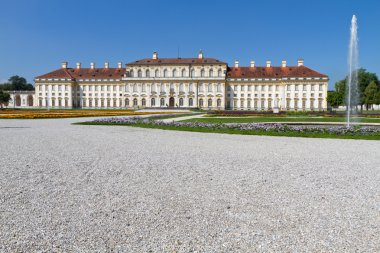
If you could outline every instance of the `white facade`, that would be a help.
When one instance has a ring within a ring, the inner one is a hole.
[[[286,62],[282,61],[281,67],[271,67],[269,60],[264,67],[256,67],[254,61],[250,61],[250,67],[239,68],[237,60],[233,69],[229,68],[226,63],[210,58],[203,58],[203,53],[199,52],[198,58],[166,58],[160,59],[155,52],[152,58],[139,60],[128,64],[123,68],[120,62],[117,68],[110,68],[107,62],[103,68],[96,68],[93,62],[90,68],[81,68],[81,64],[77,63],[76,68],[68,68],[67,62],[62,64],[62,68],[35,79],[35,106],[57,108],[191,108],[195,108],[219,110],[229,109],[238,110],[254,110],[258,111],[275,109],[284,110],[327,110],[327,101],[328,77],[303,66],[303,61],[299,60],[298,66],[286,68]],[[266,71],[270,73],[276,69],[280,71],[284,70],[285,76],[274,76],[256,77]],[[300,71],[295,71],[295,77],[288,70],[296,70],[302,67],[303,75],[299,76]],[[244,76],[243,70],[253,76]],[[307,76],[308,72],[313,75]]]

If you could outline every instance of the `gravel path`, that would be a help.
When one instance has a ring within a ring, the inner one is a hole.
[[[71,122],[85,120],[79,119],[0,120],[0,252],[191,252],[380,252],[380,141],[314,139],[278,137],[227,135],[170,131],[117,126],[93,126],[71,125]]]

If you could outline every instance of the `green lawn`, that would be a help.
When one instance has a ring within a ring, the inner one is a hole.
[[[259,117],[220,117],[222,118],[208,117],[196,118],[182,121],[185,122],[193,122],[214,123],[251,123],[256,122],[254,123],[277,122],[344,122],[347,120],[343,117],[273,117],[261,116]],[[360,118],[356,118],[352,120],[352,122],[375,123],[380,123],[380,118],[375,118],[364,117]]]
[[[200,127],[169,126],[152,124],[140,123],[131,124],[125,123],[110,123],[88,122],[74,123],[80,125],[95,125],[118,126],[127,126],[156,129],[169,130],[183,131],[211,133],[233,134],[246,135],[255,135],[278,136],[295,137],[318,138],[322,138],[345,139],[353,139],[376,140],[380,140],[380,133],[370,135],[348,134],[344,135],[340,135],[329,132],[313,132],[309,131],[301,132],[292,131],[278,132],[274,131],[254,130],[223,129],[212,129]]]

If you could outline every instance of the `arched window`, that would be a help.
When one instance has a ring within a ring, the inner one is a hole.
[[[221,99],[217,99],[217,106],[218,108],[221,107]]]
[[[163,73],[164,78],[165,77],[168,77],[168,72],[166,68]]]
[[[155,71],[155,77],[159,77],[159,70],[157,68]]]
[[[200,99],[199,102],[199,107],[203,107],[203,99]]]
[[[189,106],[193,106],[193,98],[189,98]]]
[[[141,78],[142,76],[142,71],[140,70],[138,70],[138,77]]]
[[[133,87],[133,92],[137,92],[137,84],[134,84]]]
[[[208,99],[208,107],[212,107],[212,99]]]
[[[221,85],[222,84],[218,83],[217,88],[217,92],[221,92]]]
[[[142,106],[146,106],[146,99],[144,97],[142,100]]]
[[[129,99],[127,99],[129,98],[125,99],[125,106],[128,107],[129,105]],[[95,105],[96,107],[96,102]]]
[[[186,73],[186,70],[184,69],[182,69],[181,76],[184,77],[185,77]]]
[[[177,77],[177,71],[175,68],[172,72],[172,77]]]
[[[184,90],[184,86],[182,82],[179,87],[180,92],[183,92]]]
[[[150,71],[148,70],[146,70],[146,77],[150,77]]]
[[[213,74],[213,69],[210,69],[209,72],[209,77],[213,77],[214,73]]]
[[[134,71],[132,69],[130,72],[130,77],[134,77]]]
[[[208,92],[212,92],[212,84],[208,84]]]
[[[179,101],[179,106],[183,106],[183,98],[180,98]]]
[[[151,106],[155,106],[155,98],[152,98],[151,101]]]
[[[136,106],[138,105],[138,101],[137,98],[134,98],[133,101],[133,105]]]
[[[203,69],[201,69],[201,77],[205,77],[205,70]]]
[[[195,70],[193,68],[191,71],[191,77],[195,77]]]
[[[191,82],[189,85],[189,92],[192,92],[193,90],[193,84]]]
[[[160,105],[161,107],[165,106],[165,100],[166,99],[162,98],[160,100]]]
[[[218,77],[222,77],[222,70],[220,68],[218,71]]]

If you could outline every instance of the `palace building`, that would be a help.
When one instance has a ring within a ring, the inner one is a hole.
[[[214,58],[206,58],[201,51],[196,58],[159,58],[155,51],[151,58],[143,59],[128,63],[124,66],[119,62],[117,68],[111,68],[107,62],[100,68],[91,63],[90,68],[83,68],[79,62],[74,68],[70,68],[67,62],[63,62],[61,68],[35,78],[35,100],[34,105],[40,107],[61,108],[197,108],[215,110],[233,109],[234,110],[324,110],[328,107],[326,102],[329,77],[305,66],[303,60],[298,60],[297,66],[287,66],[286,61],[282,61],[281,66],[272,66],[270,61],[266,61],[266,66],[256,66],[254,61],[251,61],[249,66],[242,67],[237,60],[234,67],[229,67],[226,63]]]

